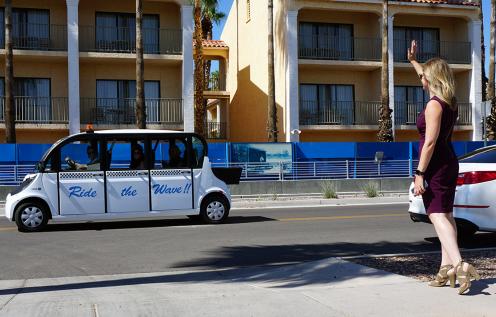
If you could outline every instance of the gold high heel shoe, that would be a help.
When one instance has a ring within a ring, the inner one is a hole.
[[[455,284],[456,276],[454,268],[452,265],[448,264],[449,265],[444,265],[440,267],[440,269],[435,278],[436,279],[432,281],[427,285],[434,287],[442,287],[446,285],[449,279],[450,283],[450,287],[454,288]],[[451,274],[448,272],[452,271],[452,273]]]
[[[461,295],[463,294],[470,289],[471,285],[471,278],[474,278],[476,280],[480,280],[480,276],[479,274],[474,267],[470,264],[461,260],[457,266],[456,267],[456,273],[460,286],[458,293]],[[468,264],[467,271],[463,270],[464,263]]]

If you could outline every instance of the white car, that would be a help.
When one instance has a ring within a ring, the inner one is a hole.
[[[459,235],[469,236],[478,231],[496,232],[496,146],[488,146],[469,153],[459,158],[459,172],[455,197],[453,214],[457,224]],[[422,196],[413,196],[413,182],[409,191],[409,211],[411,218],[414,222],[425,222],[430,223],[423,204]]]
[[[6,197],[5,215],[10,221],[15,221],[20,231],[39,231],[49,222],[85,222],[148,218],[159,218],[182,215],[193,217],[200,216],[206,223],[222,223],[228,216],[231,203],[231,198],[227,183],[238,183],[241,170],[212,168],[207,155],[208,147],[204,139],[193,133],[157,130],[109,130],[76,134],[59,140],[47,151],[37,166],[35,174],[27,175],[21,185]]]

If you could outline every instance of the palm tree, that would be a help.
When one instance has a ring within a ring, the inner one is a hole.
[[[381,85],[381,105],[379,111],[379,125],[378,140],[382,142],[393,142],[392,123],[392,119],[391,117],[392,111],[389,106],[389,87],[388,72],[389,68],[388,53],[388,0],[383,0],[382,29],[382,62]]]
[[[142,27],[143,11],[143,7],[142,0],[136,0],[136,121],[138,129],[146,129],[146,111],[145,107],[144,84],[144,70],[143,47]]]
[[[194,72],[195,88],[195,132],[203,136],[204,134],[204,128],[205,116],[206,108],[203,100],[204,78],[203,56],[202,41],[201,14],[201,0],[194,0],[194,19],[195,27],[194,32],[195,52],[194,56],[195,68]]]
[[[213,23],[219,24],[221,20],[225,17],[225,13],[218,11],[218,0],[202,0],[202,10],[201,23],[203,35],[203,39],[211,40],[213,37]],[[211,62],[210,60],[206,60],[204,65],[205,71],[205,83],[208,83],[210,78]]]
[[[487,89],[487,100],[491,102],[491,112],[487,120],[487,136],[489,140],[494,140],[496,137],[496,109],[495,86],[495,48],[496,14],[496,0],[491,0],[491,9],[490,32],[490,46],[489,69]]]
[[[482,101],[486,101],[487,93],[487,80],[485,72],[485,52],[484,35],[484,31],[483,14],[482,5],[479,5],[478,9],[479,13],[479,19],[482,23],[481,24],[481,39],[480,37],[481,43],[481,66],[482,64],[481,71]]]
[[[278,138],[277,123],[277,111],[275,99],[275,88],[274,65],[274,37],[273,14],[273,0],[268,0],[268,123],[267,121],[268,138],[270,142],[277,142]]]
[[[6,138],[6,143],[16,143],[15,123],[16,111],[13,96],[13,62],[12,39],[12,4],[11,0],[6,0],[5,3],[5,114]]]

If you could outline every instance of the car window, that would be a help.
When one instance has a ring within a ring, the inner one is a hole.
[[[492,148],[487,148],[479,149],[475,151],[469,153],[459,158],[459,162],[462,163],[496,163],[496,147],[490,147]]]
[[[100,159],[101,159],[100,143],[97,141],[81,142],[83,141],[74,141],[63,145],[60,149],[60,155],[61,171],[100,171],[101,169]]]
[[[108,140],[106,154],[107,152],[107,161],[109,165],[108,170],[124,170],[128,169],[135,170],[148,170],[146,157],[147,157],[146,149],[144,140],[130,140],[115,139],[111,140]]]
[[[206,154],[204,143],[197,137],[193,136],[192,139],[192,146],[193,150],[192,161],[193,168],[202,168],[203,164],[203,161]]]
[[[158,139],[152,140],[152,150],[154,153],[153,157],[155,158],[153,166],[153,169],[166,169],[189,168],[187,150],[187,140],[184,138],[166,138],[162,139]]]

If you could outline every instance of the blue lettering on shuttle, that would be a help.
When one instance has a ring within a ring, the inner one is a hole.
[[[137,196],[137,190],[133,189],[133,187],[131,186],[124,188],[121,193],[121,197],[123,197],[127,196],[132,197]]]
[[[94,198],[97,196],[97,192],[91,188],[87,190],[82,188],[81,186],[73,186],[69,188],[69,198],[71,198],[73,196],[81,198]]]
[[[191,184],[187,183],[184,187],[180,186],[176,187],[169,187],[166,183],[165,185],[157,184],[156,184],[152,186],[155,195],[164,194],[189,194],[191,188]]]

